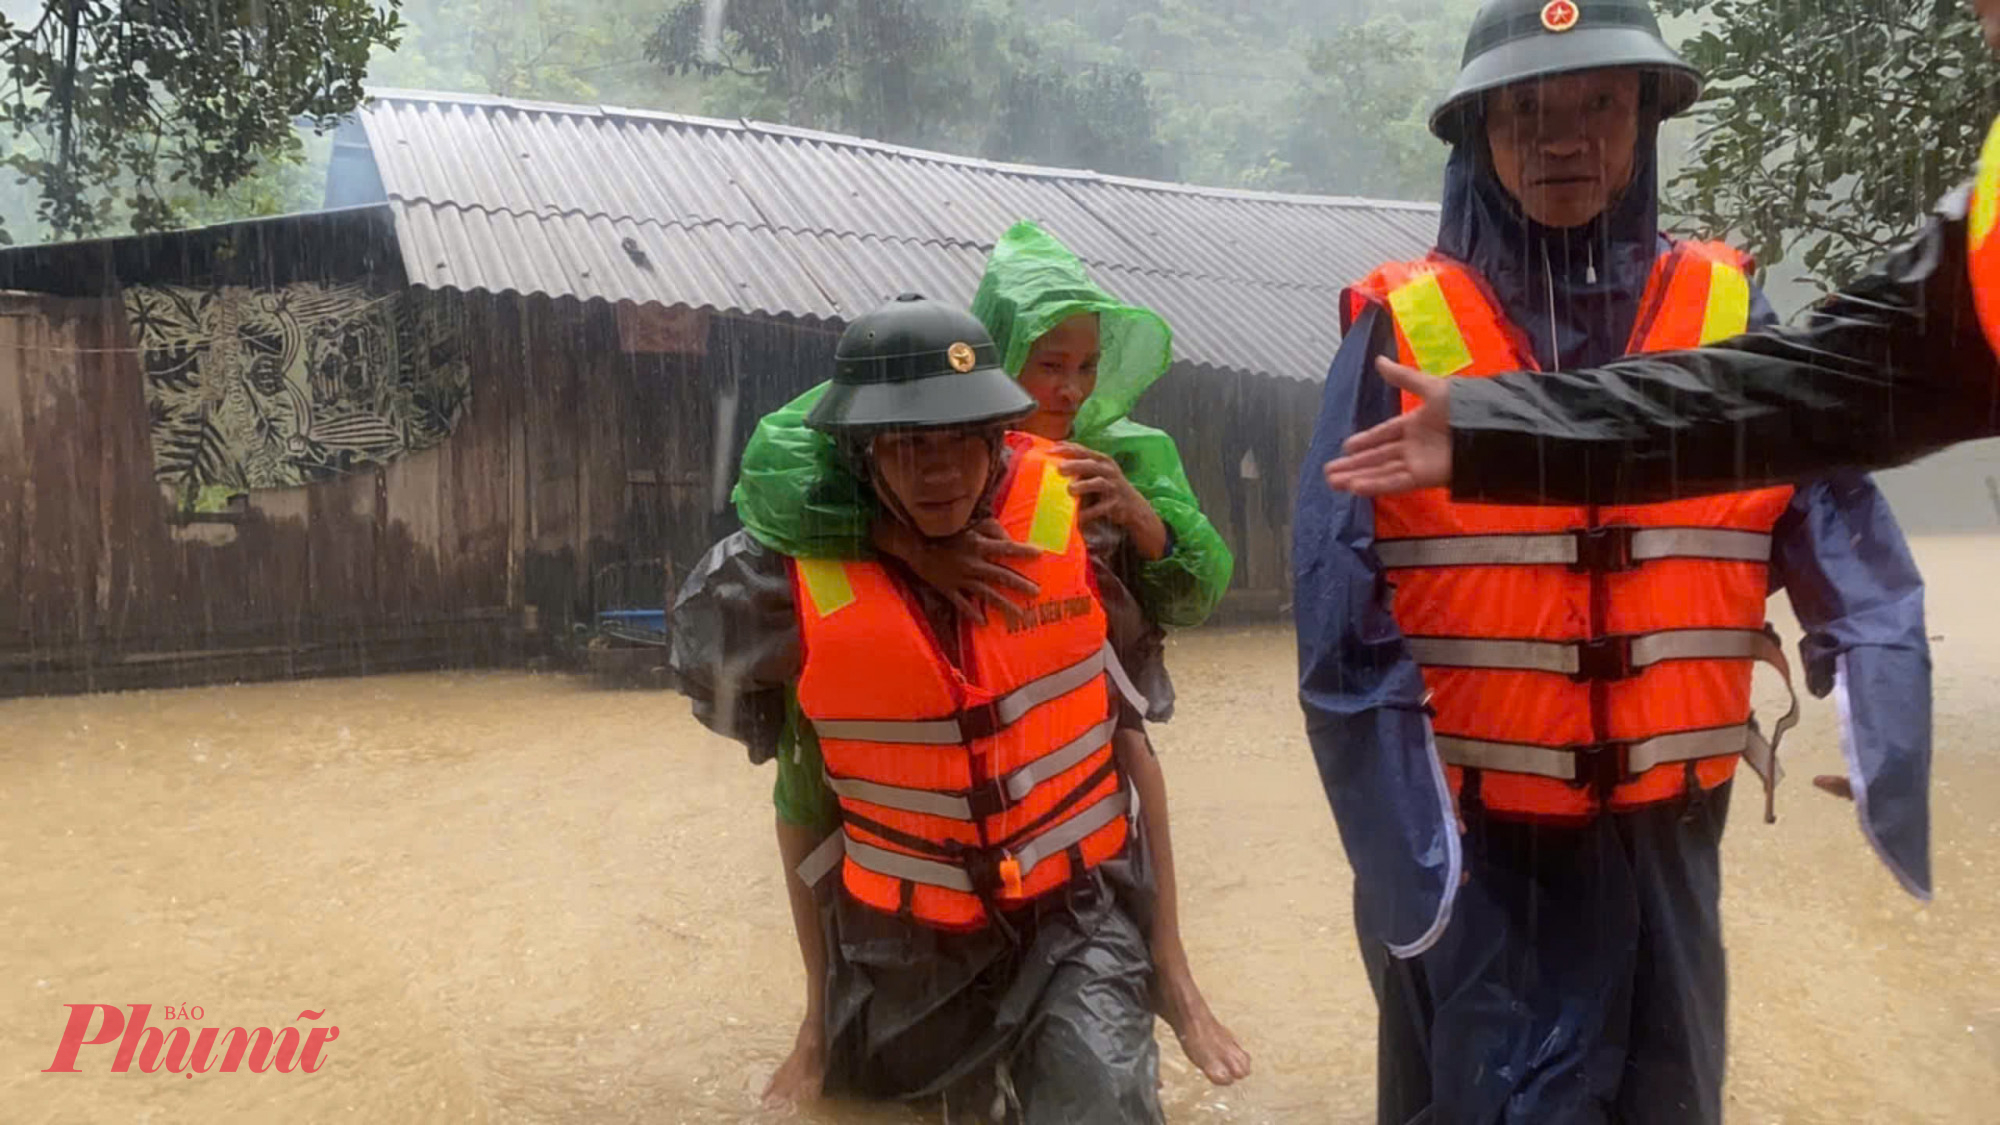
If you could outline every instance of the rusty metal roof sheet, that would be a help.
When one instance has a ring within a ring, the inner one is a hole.
[[[1384,260],[1421,255],[1434,241],[1435,205],[1230,191],[991,162],[785,127],[601,107],[554,105],[468,95],[378,91],[359,119],[387,198],[407,271],[415,284],[696,307],[840,322],[903,290],[969,302],[995,238],[1016,220],[1040,221],[1084,259],[1106,289],[1159,311],[1175,328],[1179,359],[1218,368],[1304,379],[1321,378],[1338,340],[1337,292]]]

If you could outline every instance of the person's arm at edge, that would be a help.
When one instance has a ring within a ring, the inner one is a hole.
[[[1800,486],[1786,515],[1773,530],[1772,587],[1785,589],[1804,634],[1799,645],[1805,686],[1816,698],[1837,694],[1844,773],[1814,778],[1818,788],[1859,800],[1861,830],[1889,870],[1912,895],[1928,901],[1932,887],[1928,803],[1933,721],[1931,657],[1925,619],[1925,588],[1918,565],[1886,499],[1864,473],[1839,472]]]
[[[1473,502],[1602,504],[1650,502],[1787,482],[1837,467],[1869,469],[1901,464],[1956,442],[2000,434],[2000,368],[1979,327],[1968,281],[1963,193],[1947,201],[1916,238],[1851,286],[1820,303],[1802,328],[1771,327],[1697,350],[1632,357],[1595,369],[1551,374],[1514,373],[1491,379],[1453,381],[1450,399],[1453,498]]]

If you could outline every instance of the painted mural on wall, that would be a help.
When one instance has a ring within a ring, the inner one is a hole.
[[[193,496],[307,485],[436,445],[452,433],[468,408],[471,392],[462,305],[450,295],[420,291],[381,293],[359,286],[300,283],[277,288],[136,286],[125,289],[125,308],[145,374],[156,476]]]

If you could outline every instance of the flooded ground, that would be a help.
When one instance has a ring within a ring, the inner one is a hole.
[[[763,1120],[753,1096],[788,1048],[800,1009],[800,968],[778,876],[765,771],[698,728],[677,695],[597,690],[578,679],[510,673],[406,676],[0,703],[0,1119],[10,1122],[718,1122]],[[1841,767],[1830,705],[1816,703],[1793,740],[1778,826],[1765,827],[1742,801],[1728,838],[1726,908],[1732,975],[1730,1121],[1748,1123],[1992,1121],[2000,1098],[2000,614],[1989,571],[2000,542],[1964,538],[1923,543],[1937,665],[1936,904],[1920,909],[1872,859],[1847,807],[1803,782]],[[1190,948],[1214,1005],[1256,1056],[1257,1075],[1228,1092],[1208,1089],[1162,1032],[1169,1108],[1175,1122],[1363,1123],[1372,1111],[1373,1014],[1349,924],[1349,880],[1301,732],[1289,630],[1274,627],[1192,633],[1170,655],[1182,695],[1178,720],[1158,732],[1173,795]],[[207,1026],[286,1027],[306,1008],[342,1030],[319,1074],[111,1074],[111,1047],[85,1048],[81,1074],[47,1075],[70,1003],[202,1005]],[[822,1124],[916,1120],[909,1113],[842,1107],[799,1115]]]

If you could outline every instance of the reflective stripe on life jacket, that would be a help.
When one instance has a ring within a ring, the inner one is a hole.
[[[1754,730],[1749,697],[1753,660],[1785,668],[1783,651],[1764,626],[1772,529],[1790,502],[1790,489],[1773,489],[1645,506],[1579,508],[1457,504],[1441,489],[1376,501],[1377,554],[1394,582],[1394,612],[1431,691],[1436,743],[1457,789],[1469,768],[1480,771],[1479,801],[1498,815],[1571,822],[1678,797],[1692,780],[1705,789],[1727,781],[1746,752],[1774,785],[1775,753]],[[1347,327],[1372,303],[1392,315],[1402,361],[1434,373],[1476,378],[1535,367],[1532,348],[1475,271],[1440,254],[1421,261],[1389,264],[1346,294],[1342,310]],[[1746,331],[1750,307],[1749,261],[1722,244],[1678,243],[1656,260],[1627,351],[1644,352],[1696,346]],[[1796,703],[1774,734],[1795,722]]]
[[[2000,238],[1994,238],[1996,225],[2000,225],[2000,118],[1996,118],[1983,144],[1967,217],[1969,271],[1975,306],[1990,347],[2000,355]]]
[[[1112,751],[1114,685],[1136,699],[1106,640],[1106,620],[1076,520],[1077,505],[1046,441],[1010,433],[1011,464],[994,514],[1013,540],[1039,545],[1047,554],[1010,564],[1041,588],[1022,623],[957,619],[957,664],[948,658],[904,581],[880,563],[794,560],[795,590],[805,658],[796,698],[818,737],[830,787],[840,802],[842,831],[801,870],[802,877],[839,866],[845,891],[863,904],[940,929],[969,930],[989,924],[992,909],[1009,910],[1053,891],[1122,850],[1128,836],[1128,795]]]

